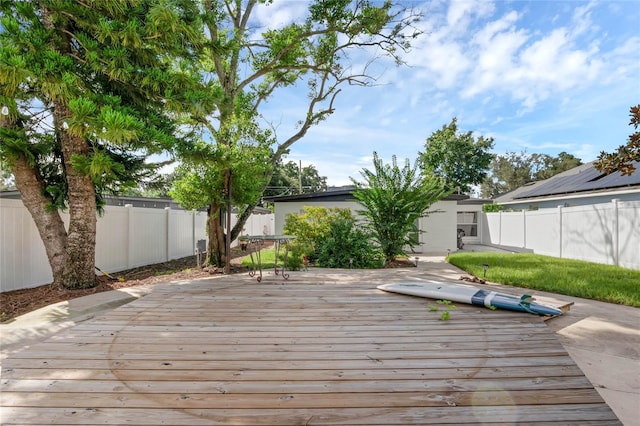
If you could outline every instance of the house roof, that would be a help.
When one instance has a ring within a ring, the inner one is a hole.
[[[634,162],[636,169],[632,175],[624,176],[617,171],[608,175],[596,169],[593,161],[561,173],[548,179],[527,184],[514,190],[499,196],[494,199],[497,203],[511,203],[542,199],[546,198],[590,194],[602,194],[624,190],[640,190],[640,162]]]
[[[330,189],[326,191],[311,193],[269,197],[265,197],[263,200],[273,202],[289,202],[312,201],[316,202],[331,201],[354,201],[355,199],[353,192],[355,188],[351,186],[352,187],[344,187],[336,189]],[[454,201],[468,199],[469,195],[452,194],[442,199],[449,201]]]

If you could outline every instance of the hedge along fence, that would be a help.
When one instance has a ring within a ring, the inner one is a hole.
[[[105,206],[103,215],[98,218],[96,241],[96,266],[109,273],[193,255],[198,240],[206,238],[206,212],[179,210],[167,208],[161,209],[126,206]],[[34,287],[49,283],[53,279],[44,247],[32,218],[20,200],[8,199],[0,199],[0,291],[3,292]],[[252,215],[245,227],[247,233],[261,233],[273,228],[273,214],[267,215]],[[68,224],[68,214],[62,213],[63,219]],[[235,216],[231,224],[235,225]]]

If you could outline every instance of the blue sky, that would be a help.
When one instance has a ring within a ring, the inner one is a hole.
[[[556,155],[563,150],[587,161],[594,160],[601,150],[612,151],[625,142],[633,129],[629,124],[629,107],[640,102],[640,1],[465,1],[407,2],[403,4],[422,10],[424,19],[416,25],[424,32],[404,58],[408,65],[398,68],[389,60],[376,65],[377,85],[373,87],[345,87],[335,105],[335,113],[328,119],[310,130],[304,138],[294,144],[286,160],[302,161],[303,166],[313,164],[332,186],[350,184],[349,176],[360,179],[359,170],[372,167],[371,157],[374,150],[387,161],[395,154],[401,161],[407,158],[413,161],[424,148],[424,140],[456,116],[460,130],[495,139],[494,152],[501,155],[509,151]],[[286,138],[306,107],[306,86],[275,95],[263,114],[277,126],[279,138]],[[305,3],[293,0],[276,0],[259,15],[271,25],[304,17]]]

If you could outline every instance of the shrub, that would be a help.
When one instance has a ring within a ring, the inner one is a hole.
[[[504,210],[504,206],[499,204],[483,204],[482,207],[482,211],[485,212],[498,212],[502,210]]]
[[[318,242],[324,238],[329,232],[331,222],[339,218],[352,218],[351,211],[348,209],[317,207],[304,206],[302,214],[287,214],[285,219],[284,232],[287,234],[296,236],[295,244],[300,244],[311,262],[316,261],[316,249]]]
[[[303,264],[303,258],[306,254],[308,250],[304,245],[298,242],[293,242],[289,244],[289,250],[286,263],[286,268],[290,270],[300,270]]]
[[[319,266],[331,268],[377,268],[382,266],[384,257],[371,243],[371,236],[368,234],[356,224],[356,220],[352,217],[340,217],[332,220],[329,225],[329,232],[321,239],[320,239],[316,248],[317,262]]]

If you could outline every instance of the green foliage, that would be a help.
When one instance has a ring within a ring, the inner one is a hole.
[[[95,216],[101,205],[103,193],[118,193],[134,187],[155,173],[157,165],[146,163],[151,155],[172,149],[177,142],[191,136],[183,133],[177,116],[193,99],[192,93],[203,93],[199,75],[187,71],[187,65],[198,51],[203,31],[198,5],[195,0],[160,2],[153,0],[125,1],[0,1],[0,101],[0,160],[8,164],[43,240],[49,258],[55,284],[70,288],[85,288],[95,285]],[[69,207],[69,220],[66,228],[54,210]]]
[[[379,4],[374,2],[333,0],[314,1],[307,5],[309,13],[305,19],[275,28],[268,27],[261,30],[254,27],[256,10],[268,14],[272,1],[209,1],[201,3],[201,16],[206,29],[204,34],[208,39],[198,67],[210,90],[211,104],[196,100],[188,111],[187,124],[205,140],[215,145],[238,149],[237,141],[252,139],[259,145],[271,146],[272,152],[266,162],[271,172],[278,167],[281,158],[288,153],[292,144],[304,137],[308,130],[334,112],[334,102],[342,84],[373,85],[376,79],[348,63],[352,51],[365,52],[369,46],[376,46],[374,60],[382,56],[389,56],[399,62],[398,49],[406,49],[413,34],[412,25],[418,17],[410,11],[394,7],[390,1]],[[261,115],[262,106],[281,89],[295,85],[308,87],[308,108],[301,108],[299,116],[285,115],[295,129],[292,134],[276,138],[269,129],[280,127],[269,122],[270,118]],[[229,177],[230,164],[206,157],[193,161],[191,147],[184,146],[177,152],[189,162],[206,161],[221,176]],[[246,205],[240,207],[240,218],[231,231],[231,240],[238,236],[253,207],[260,202],[260,194],[252,191]],[[247,171],[246,176],[254,175],[262,178],[261,170],[255,171],[254,164],[261,168],[263,164],[253,163]],[[225,195],[227,178],[219,183],[216,193]],[[222,235],[209,235],[209,241],[223,241]],[[210,211],[218,210],[223,206],[213,202]],[[266,176],[262,190],[268,185],[271,176]],[[231,179],[235,180],[239,173],[231,172]],[[267,126],[260,127],[267,120]]]
[[[270,181],[264,192],[263,196],[272,196],[285,195],[299,193],[307,193],[320,192],[327,189],[326,177],[320,176],[318,171],[314,165],[304,166],[301,171],[299,167],[293,160],[286,163],[279,161],[274,170]]]
[[[482,211],[486,213],[489,212],[498,212],[504,210],[504,206],[499,204],[483,204],[482,207]]]
[[[444,321],[448,321],[451,317],[451,311],[457,309],[457,306],[452,303],[451,301],[447,300],[439,300],[435,303],[440,306],[431,305],[429,307],[429,312],[437,312],[440,310],[439,306],[444,307],[445,310],[441,312],[439,320]]]
[[[352,181],[356,187],[353,195],[366,210],[359,211],[367,220],[366,225],[385,257],[385,262],[390,262],[400,255],[405,255],[405,246],[414,247],[417,242],[409,235],[416,232],[415,221],[427,214],[427,209],[434,203],[443,198],[448,194],[443,181],[439,178],[431,176],[421,176],[417,171],[417,166],[411,166],[407,159],[404,167],[400,168],[394,155],[391,165],[385,165],[374,151],[374,172],[364,169],[360,172],[365,182]]]
[[[284,229],[285,234],[296,236],[296,244],[300,244],[304,249],[311,262],[317,259],[316,251],[320,241],[329,235],[331,228],[331,223],[339,219],[351,219],[351,211],[348,209],[317,207],[305,206],[301,214],[286,214]]]
[[[565,152],[560,152],[557,157],[552,157],[544,154],[540,155],[540,161],[542,162],[542,166],[538,169],[535,175],[535,180],[542,180],[547,179],[560,173],[582,165],[582,161],[578,158]]]
[[[384,259],[382,255],[370,242],[370,235],[358,226],[354,217],[337,217],[331,221],[328,233],[320,239],[316,247],[317,259],[317,264],[322,267],[335,268],[349,268],[351,267],[360,269],[381,267]]]
[[[640,162],[640,131],[637,130],[640,125],[640,104],[630,107],[630,124],[634,127],[635,131],[630,135],[626,144],[621,146],[613,153],[601,152],[595,164],[596,168],[608,174],[616,171],[620,171],[622,175],[632,175],[638,165],[633,162]]]
[[[518,188],[528,183],[549,178],[564,171],[569,170],[582,164],[581,160],[562,151],[557,157],[552,157],[546,154],[530,153],[524,151],[519,153],[508,152],[504,155],[496,155],[491,163],[491,172],[482,184],[481,189],[482,196],[489,198],[499,195]]]
[[[13,176],[9,167],[6,160],[4,161],[0,158],[0,191],[15,190],[15,182]]]
[[[525,253],[512,254],[508,253],[451,253],[447,260],[452,264],[476,276],[483,276],[483,263],[489,263],[486,279],[494,282],[578,297],[631,306],[640,307],[640,292],[638,286],[640,282],[640,271],[613,266],[569,259],[564,259]]]
[[[287,269],[294,270],[300,270],[304,263],[303,258],[306,254],[306,250],[305,246],[301,244],[294,241],[294,242],[289,243],[289,250],[286,262]]]
[[[175,71],[175,63],[190,55],[200,36],[197,5],[186,0],[169,8],[147,0],[112,8],[113,2],[44,2],[1,2],[0,61],[0,106],[6,106],[9,113],[0,131],[3,142],[0,147],[0,159],[9,163],[18,156],[26,158],[44,184],[40,192],[51,200],[50,204],[62,209],[68,196],[65,168],[70,166],[91,178],[99,206],[102,193],[119,193],[134,187],[154,174],[157,167],[147,162],[147,156],[170,148],[179,139],[177,126],[166,105],[183,101],[174,89],[177,82],[185,89],[197,91],[198,81]],[[71,150],[66,135],[82,139],[86,147]],[[171,33],[162,32],[164,28],[173,28]]]
[[[471,186],[481,184],[486,177],[493,155],[489,152],[493,147],[494,139],[481,137],[474,138],[472,132],[459,133],[457,125],[457,118],[453,117],[451,123],[434,132],[425,142],[425,152],[419,154],[419,163],[425,174],[440,176],[446,181],[447,188],[451,191],[458,191],[463,194],[471,191]]]
[[[270,152],[263,146],[257,146],[243,145],[237,148],[230,148],[202,143],[198,145],[200,160],[193,159],[189,162],[185,162],[176,168],[174,182],[169,194],[186,209],[196,209],[205,208],[211,204],[226,205],[226,194],[219,189],[225,187],[224,179],[226,170],[230,171],[232,177],[231,182],[232,205],[237,206],[243,206],[254,201],[262,192],[269,169],[267,158]]]

